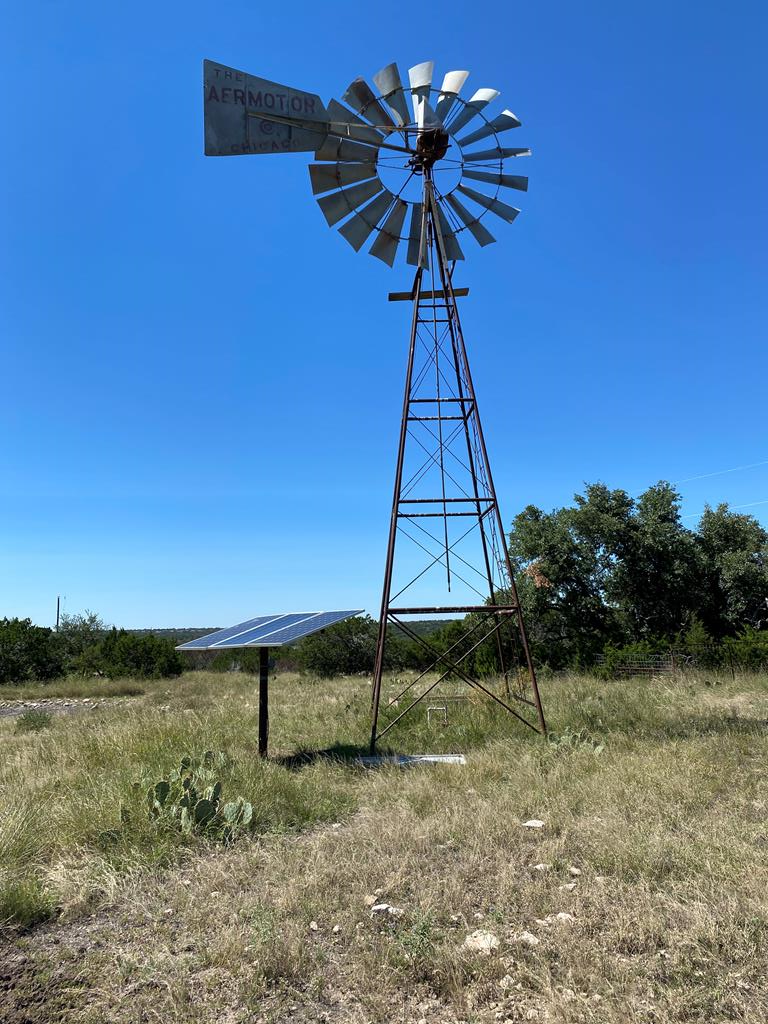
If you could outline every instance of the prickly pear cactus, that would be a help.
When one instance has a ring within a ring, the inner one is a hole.
[[[229,842],[240,832],[249,828],[253,820],[253,806],[241,797],[222,805],[222,783],[215,778],[214,767],[223,767],[226,759],[223,753],[206,751],[199,760],[184,756],[178,770],[172,770],[166,779],[161,779],[147,790],[146,797],[150,818],[172,824],[186,834],[199,833]]]

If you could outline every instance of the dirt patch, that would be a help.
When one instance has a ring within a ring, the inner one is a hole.
[[[28,938],[0,939],[0,1019],[5,1024],[59,1024],[69,1020],[71,1014],[83,1005],[84,995],[78,963],[83,953],[54,936],[53,932],[44,933],[37,931],[33,942]]]

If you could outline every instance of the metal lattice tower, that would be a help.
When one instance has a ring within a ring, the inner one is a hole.
[[[394,63],[373,76],[379,96],[362,77],[354,80],[341,98],[324,105],[320,97],[205,61],[206,154],[217,156],[300,151],[315,153],[309,169],[312,190],[327,221],[358,251],[372,237],[369,252],[392,267],[403,241],[406,262],[416,268],[411,291],[389,296],[412,301],[412,321],[372,694],[371,750],[410,710],[444,681],[462,681],[541,734],[546,727],[486,447],[456,301],[468,292],[453,285],[456,262],[465,259],[459,236],[471,236],[481,247],[495,241],[485,222],[493,216],[512,223],[520,211],[499,199],[501,189],[527,190],[528,178],[506,173],[504,161],[530,155],[530,149],[505,147],[498,136],[521,125],[509,109],[489,119],[484,110],[500,94],[484,87],[465,100],[459,96],[469,72],[448,71],[439,89],[432,87],[433,62],[425,62],[410,69],[406,88]],[[382,680],[391,630],[398,630],[424,649],[427,668],[382,707]],[[462,616],[446,651],[437,648],[408,622],[438,615]],[[477,652],[490,650],[500,685],[494,685],[472,669]],[[481,126],[467,131],[472,120]]]

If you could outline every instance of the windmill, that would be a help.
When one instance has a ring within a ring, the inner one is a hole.
[[[363,77],[354,80],[340,99],[324,105],[319,96],[204,61],[205,153],[214,156],[292,152],[314,153],[309,169],[311,189],[325,218],[357,252],[370,242],[368,252],[392,267],[400,253],[414,273],[411,289],[389,294],[389,299],[412,303],[411,329],[372,691],[371,748],[442,683],[460,681],[495,702],[534,731],[545,733],[546,725],[486,447],[458,309],[469,289],[453,286],[454,270],[466,244],[484,246],[496,241],[488,226],[490,220],[512,223],[520,211],[505,200],[511,191],[527,191],[527,178],[507,172],[507,161],[531,155],[528,148],[509,148],[501,138],[521,124],[509,109],[493,115],[487,110],[500,93],[482,87],[465,99],[461,94],[470,73],[450,70],[435,88],[431,60],[410,68],[406,85],[394,63],[372,76],[378,94]],[[399,632],[422,650],[425,666],[409,684],[383,701],[382,684],[388,645]],[[453,618],[449,641],[438,646],[413,622],[441,615]],[[501,684],[488,683],[491,668]]]

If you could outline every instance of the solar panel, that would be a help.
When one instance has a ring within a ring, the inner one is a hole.
[[[287,645],[326,627],[360,614],[362,609],[341,611],[288,613],[258,617],[215,632],[177,646],[177,650],[183,651],[218,650],[248,647],[267,647]]]

